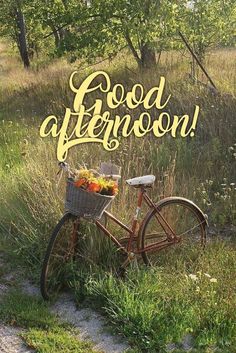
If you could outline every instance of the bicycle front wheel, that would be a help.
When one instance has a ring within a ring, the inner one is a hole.
[[[174,244],[171,244],[163,249],[162,252],[165,257],[165,261],[172,262],[176,259],[178,260],[180,255],[184,255],[197,256],[202,248],[204,248],[206,240],[206,221],[205,217],[198,207],[190,201],[186,199],[177,197],[173,197],[161,201],[157,206],[159,212],[165,221],[159,216],[155,208],[149,212],[143,225],[140,237],[140,246],[143,251],[142,256],[145,264],[150,264],[152,265],[159,264],[163,258],[157,250],[151,250],[145,251],[146,247],[151,245],[158,244],[160,245],[168,243],[167,234],[168,232],[170,235],[169,227],[171,228],[180,241]]]
[[[79,221],[76,217],[71,214],[66,213],[61,219],[56,226],[51,236],[46,252],[42,268],[41,275],[40,285],[41,289],[41,294],[45,300],[51,299],[57,295],[62,288],[65,283],[66,285],[66,279],[67,275],[70,271],[70,266],[73,262],[75,254],[76,245],[78,237]]]

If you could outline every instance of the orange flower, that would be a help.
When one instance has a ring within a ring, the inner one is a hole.
[[[112,188],[112,195],[116,195],[118,192],[118,183],[114,183],[113,187]]]
[[[86,183],[86,179],[85,178],[81,178],[77,180],[74,184],[75,186],[79,188],[80,187]]]
[[[92,192],[100,192],[101,187],[100,186],[98,183],[94,182],[90,182],[88,186],[87,191]]]

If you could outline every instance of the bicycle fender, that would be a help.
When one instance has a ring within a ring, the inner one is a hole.
[[[199,215],[199,216],[203,218],[205,222],[204,221],[204,225],[207,227],[209,226],[208,222],[208,218],[207,214],[206,214],[192,201],[186,198],[182,197],[181,197],[171,196],[173,197],[168,197],[163,199],[159,201],[156,205],[158,207],[162,206],[166,201],[172,200],[176,200],[181,202],[182,201],[187,204],[189,204],[195,208],[195,209]]]

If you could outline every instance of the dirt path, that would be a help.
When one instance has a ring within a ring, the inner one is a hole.
[[[61,295],[57,302],[51,306],[51,311],[64,321],[65,321],[71,324],[76,328],[78,328],[80,333],[78,336],[79,339],[92,341],[94,344],[94,349],[106,353],[121,353],[126,351],[129,347],[128,343],[124,342],[124,338],[119,337],[115,336],[108,332],[108,326],[105,321],[104,317],[95,311],[89,308],[77,308],[74,301],[72,296],[66,293]],[[40,296],[39,289],[31,285],[29,282],[25,281],[22,286],[24,291],[25,292],[31,295],[36,295]]]
[[[20,337],[19,336],[23,331],[22,329],[14,327],[2,325],[0,325],[0,352],[3,353],[30,353],[35,352],[32,350],[27,348]]]
[[[93,310],[88,308],[76,309],[73,299],[69,295],[65,296],[62,296],[58,302],[52,308],[53,312],[57,314],[60,318],[68,322],[80,330],[79,339],[88,339],[94,343],[94,349],[99,351],[108,352],[118,353],[125,352],[129,348],[127,343],[122,342],[122,339],[112,335],[108,333],[108,328],[106,323],[103,317]]]
[[[77,308],[72,296],[69,294],[62,294],[58,301],[51,306],[50,310],[61,319],[61,321],[69,323],[80,332],[75,336],[80,340],[89,341],[93,343],[93,349],[96,351],[106,353],[123,353],[130,349],[130,347],[123,337],[115,336],[109,332],[109,328],[104,317],[95,311],[89,308]],[[35,351],[27,348],[19,335],[24,331],[23,329],[5,325],[0,323],[0,353],[34,353]],[[193,350],[193,337],[190,335],[186,335],[181,344],[177,346],[171,343],[166,346],[167,352],[171,352],[178,348],[182,348],[182,351],[189,352]],[[0,283],[0,297],[7,294],[9,287],[4,282],[14,282],[15,278],[19,276],[19,272],[5,275],[2,278],[4,283]],[[21,285],[21,289],[27,294],[35,297],[40,296],[39,288],[34,286],[26,280]],[[0,253],[0,267],[5,265]]]
[[[0,353],[32,353],[32,350],[28,349],[24,344],[22,339],[19,336],[24,330],[20,328],[9,326],[3,325],[5,324],[0,323]],[[4,283],[4,284],[0,282],[0,297],[7,294],[9,287],[8,285]],[[2,257],[0,253],[0,269],[4,268],[4,262]],[[9,274],[8,274],[1,278],[7,283],[7,282],[9,278]]]
[[[88,308],[77,309],[73,298],[68,294],[61,296],[57,302],[51,306],[51,311],[64,321],[69,323],[79,330],[78,340],[88,340],[92,342],[96,351],[107,353],[123,353],[129,348],[128,344],[121,338],[113,335],[108,331],[108,327],[103,317],[95,311]],[[32,353],[33,351],[28,349],[24,344],[22,340],[19,336],[23,331],[23,329],[4,325],[5,324],[0,323],[0,353]],[[3,283],[0,282],[0,297],[6,294],[10,287],[5,283],[12,282],[18,277],[17,273],[10,273],[3,276],[2,279]],[[27,280],[22,283],[23,292],[33,296],[40,296],[39,289],[30,284]],[[0,267],[4,268],[4,261],[2,256],[0,254]]]

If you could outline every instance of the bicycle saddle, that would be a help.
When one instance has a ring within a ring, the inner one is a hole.
[[[155,176],[153,175],[146,175],[144,176],[137,177],[130,179],[126,180],[126,183],[131,186],[146,185],[146,186],[149,185],[153,184],[155,180]]]

